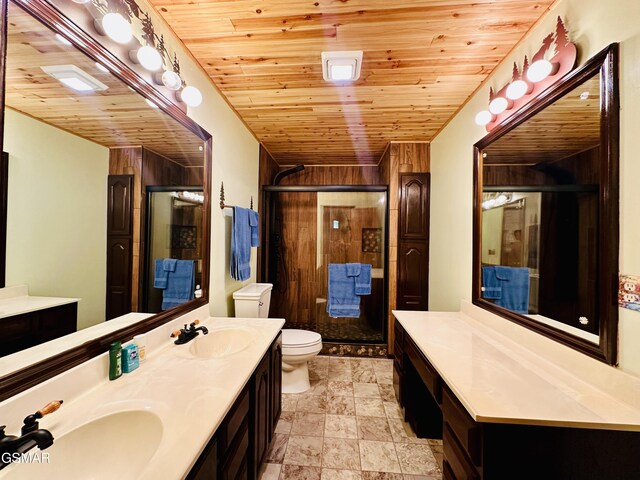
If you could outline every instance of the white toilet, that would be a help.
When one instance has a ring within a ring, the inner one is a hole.
[[[283,346],[282,350],[283,360],[283,370],[282,389],[283,393],[302,393],[310,388],[308,369],[308,361],[318,355],[322,348],[322,339],[320,334],[311,331],[295,329],[282,329],[282,336]],[[239,318],[267,318],[270,304],[271,292],[273,285],[269,283],[252,283],[234,292],[233,296],[235,304],[235,316]]]

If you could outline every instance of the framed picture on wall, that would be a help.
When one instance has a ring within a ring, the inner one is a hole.
[[[367,253],[380,253],[382,244],[382,228],[362,228],[362,252]]]
[[[171,249],[195,249],[197,246],[197,227],[190,225],[176,225],[174,223],[171,227]]]

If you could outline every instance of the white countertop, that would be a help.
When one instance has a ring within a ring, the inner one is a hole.
[[[31,312],[45,309],[72,303],[78,302],[82,299],[76,298],[46,297],[28,295],[27,286],[22,286],[10,287],[3,289],[3,293],[0,297],[0,319]]]
[[[564,346],[567,362],[557,362],[556,345],[549,345],[549,356],[540,347],[540,340],[532,336],[532,342],[539,349],[535,352],[468,315],[460,312],[426,312],[392,311],[396,318],[474,419],[479,422],[504,423],[640,431],[640,406],[627,401],[627,392],[640,392],[640,380]],[[593,383],[585,380],[584,366],[594,370]],[[541,337],[533,332],[517,332],[523,338],[528,334]],[[578,365],[581,371],[572,372]],[[609,369],[602,375],[602,367]],[[585,358],[574,359],[574,354]]]
[[[216,328],[231,326],[249,327],[255,334],[255,338],[245,349],[227,357],[204,359],[193,356],[189,350],[191,343],[176,346],[168,334],[184,323],[201,317],[196,311],[147,334],[148,359],[137,370],[114,381],[107,380],[108,360],[106,354],[96,358],[0,404],[0,415],[5,423],[10,422],[6,433],[12,433],[19,428],[22,418],[38,405],[42,406],[52,399],[62,398],[66,401],[58,411],[41,419],[40,426],[49,430],[58,438],[86,423],[114,412],[130,410],[145,410],[157,414],[162,421],[162,437],[159,447],[142,472],[132,477],[126,470],[118,473],[120,479],[134,478],[138,480],[163,478],[174,479],[184,478],[222,421],[284,324],[282,319],[207,318],[200,323],[209,328],[209,336],[214,335]],[[14,465],[0,471],[0,478],[9,478],[12,470],[24,474],[31,465]],[[109,472],[96,472],[100,478],[112,478]],[[55,441],[50,453],[55,460]]]

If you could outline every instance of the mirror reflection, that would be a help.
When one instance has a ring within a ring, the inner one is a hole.
[[[202,284],[204,141],[155,106],[66,41],[13,4],[9,3],[6,73],[6,95],[3,157],[8,163],[8,179],[2,190],[7,197],[6,287],[0,290],[0,355],[5,355],[93,326],[97,337],[105,332],[99,328],[107,320],[121,326],[192,300]]]
[[[597,344],[599,328],[598,242],[599,234],[598,209],[601,178],[600,171],[600,76],[595,75],[482,150],[482,298],[504,308],[569,332]]]

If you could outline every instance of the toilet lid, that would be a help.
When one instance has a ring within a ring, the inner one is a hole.
[[[297,329],[282,329],[283,341],[283,345],[286,346],[301,347],[313,345],[321,342],[321,335],[315,332]]]

